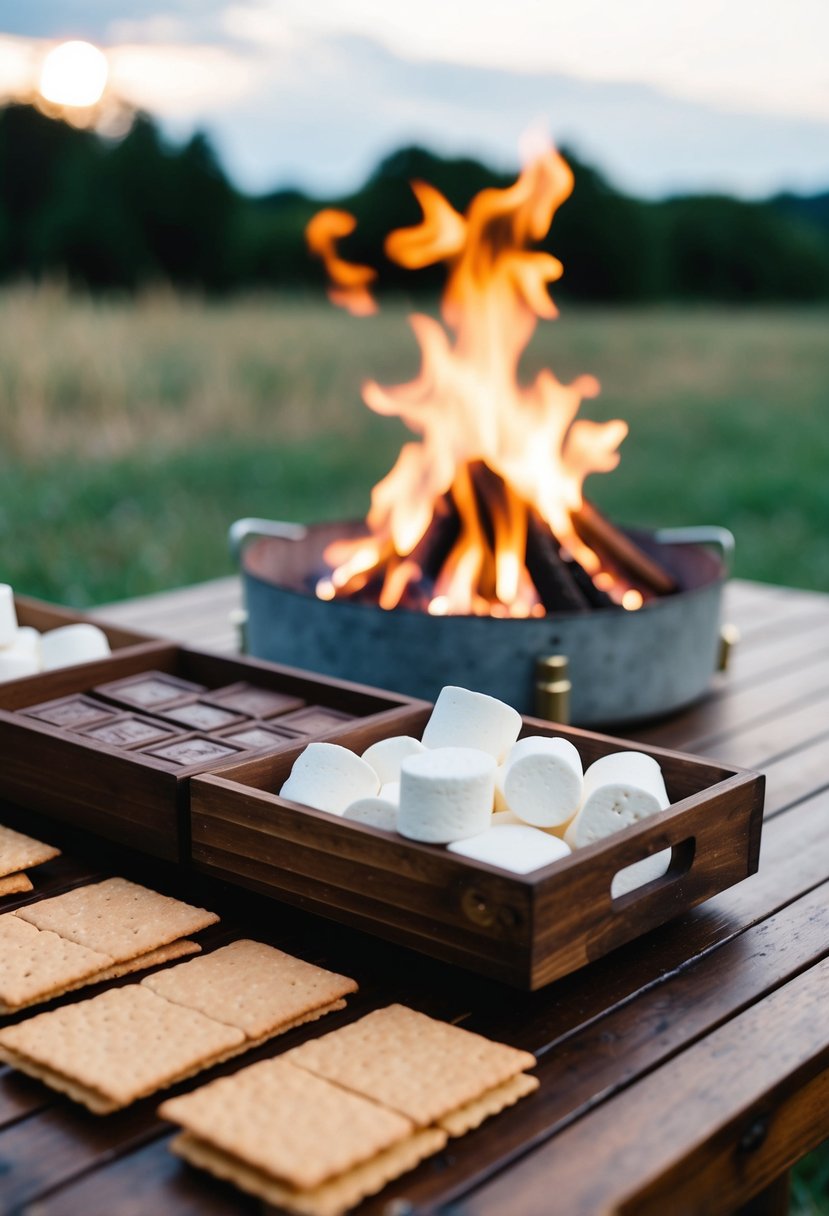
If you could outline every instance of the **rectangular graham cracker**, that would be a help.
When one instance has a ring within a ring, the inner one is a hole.
[[[15,914],[40,929],[53,931],[66,939],[109,956],[113,962],[124,962],[200,930],[218,921],[215,914],[160,894],[122,878],[112,878],[19,908]]]
[[[520,1073],[509,1080],[489,1090],[480,1097],[450,1112],[438,1120],[438,1125],[453,1137],[459,1137],[478,1127],[488,1118],[513,1105],[521,1099],[538,1089],[540,1083],[537,1077],[524,1073]]]
[[[60,855],[60,850],[0,824],[0,878],[40,865]]]
[[[41,1014],[0,1031],[0,1059],[60,1090],[96,1113],[108,1113],[189,1076],[247,1045],[242,1031],[215,1021],[196,1011],[168,1002],[139,984],[105,991],[96,997]]]
[[[371,1013],[353,1023],[305,1043],[285,1054],[285,1060],[405,1115],[421,1128],[437,1122],[535,1065],[534,1056],[399,1005],[393,1005]]]
[[[6,926],[4,917],[0,917],[0,1015],[6,1015],[80,989],[199,952],[201,948],[197,943],[182,939],[121,964],[66,940],[48,931],[40,931],[17,917]],[[19,976],[27,974],[25,999],[16,999],[23,994],[12,985],[19,984]],[[3,953],[10,933],[18,946],[16,953]],[[90,969],[94,960],[99,963],[106,958],[109,963],[102,969]],[[25,938],[13,927],[14,923],[27,931]],[[90,958],[90,968],[80,966],[85,956]],[[67,974],[77,975],[81,969],[83,973],[80,978],[66,979]]]
[[[244,1164],[265,1173],[271,1179],[296,1190],[311,1190],[411,1137],[415,1130],[411,1120],[293,1066],[281,1056],[254,1064],[231,1076],[221,1078],[191,1093],[170,1099],[161,1106],[159,1114]]]
[[[16,873],[0,877],[0,897],[12,894],[27,893],[33,889],[33,885],[28,876],[24,873]]]
[[[193,1165],[201,1168],[278,1208],[304,1216],[340,1216],[366,1198],[377,1193],[388,1183],[408,1172],[426,1158],[440,1151],[446,1144],[447,1135],[436,1127],[413,1132],[409,1138],[385,1150],[373,1158],[310,1190],[299,1190],[278,1182],[266,1173],[242,1162],[186,1131],[171,1142],[171,1150]]]
[[[342,1007],[342,998],[358,989],[355,981],[293,957],[261,942],[241,939],[185,964],[159,972],[142,980],[142,984],[169,1000],[198,1010],[214,1019],[238,1027],[251,1039],[259,1040],[293,1024],[316,1010],[327,1012],[332,1006]]]
[[[198,944],[187,939],[181,939],[121,963],[117,963],[111,966],[76,985],[63,989],[61,993],[74,990],[78,988],[111,980],[171,961],[199,953],[201,948]]]
[[[12,912],[0,916],[0,1014],[6,1014],[84,982],[115,963],[110,956],[69,941],[50,931],[41,931]]]

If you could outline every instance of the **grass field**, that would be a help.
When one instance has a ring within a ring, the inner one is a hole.
[[[391,466],[405,431],[395,422],[375,417],[360,403],[359,384],[365,375],[393,384],[416,373],[417,356],[402,302],[367,321],[352,320],[319,301],[261,298],[214,305],[159,292],[134,303],[70,298],[59,288],[17,288],[0,293],[0,579],[32,594],[82,606],[229,573],[225,536],[231,520],[248,514],[304,521],[364,515],[371,485]],[[649,525],[719,523],[737,535],[737,575],[829,591],[829,312],[717,310],[585,311],[564,308],[562,320],[543,328],[527,355],[527,373],[548,363],[563,381],[587,370],[599,376],[604,392],[584,413],[595,418],[624,417],[631,425],[618,471],[588,483],[589,495],[619,521]],[[793,1210],[803,1216],[829,1212],[829,1149],[806,1160],[794,1175]]]
[[[247,514],[306,521],[364,514],[371,485],[390,467],[405,432],[396,421],[374,417],[360,402],[359,383],[369,373],[383,383],[397,383],[416,372],[417,355],[402,303],[386,306],[378,317],[357,321],[318,301],[267,297],[213,304],[161,292],[134,302],[72,298],[59,288],[17,288],[0,293],[0,578],[30,593],[82,605],[191,582],[228,571],[225,534],[232,519]],[[617,472],[589,480],[589,495],[619,521],[654,525],[720,523],[736,533],[738,575],[829,590],[829,348],[826,311],[584,311],[565,307],[562,319],[542,327],[525,360],[528,373],[547,363],[563,381],[590,370],[603,382],[602,395],[584,409],[589,417],[624,417],[631,425]]]

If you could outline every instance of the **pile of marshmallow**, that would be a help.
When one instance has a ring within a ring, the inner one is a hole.
[[[108,640],[104,632],[95,625],[80,623],[59,627],[42,634],[31,626],[19,626],[12,588],[6,584],[0,584],[0,683],[105,657],[111,653]]]
[[[666,808],[669,802],[660,765],[643,753],[621,751],[601,757],[584,771],[578,750],[568,740],[535,735],[517,740],[523,723],[517,711],[495,698],[450,685],[441,691],[421,740],[401,735],[376,742],[361,755],[332,743],[310,743],[299,756],[280,792],[285,799],[398,833],[411,840],[447,845],[450,851],[517,873],[527,874]],[[671,859],[669,850],[634,864],[616,876],[612,892],[615,897],[664,873]]]

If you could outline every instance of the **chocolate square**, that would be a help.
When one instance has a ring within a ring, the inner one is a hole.
[[[22,711],[25,715],[74,732],[94,723],[117,717],[116,711],[110,707],[85,695],[76,694],[27,708]]]
[[[194,731],[209,732],[242,723],[246,720],[245,715],[238,713],[226,708],[201,701],[191,701],[165,712],[164,717],[168,720]]]
[[[302,737],[301,732],[265,725],[256,721],[247,725],[224,732],[221,737],[252,750],[274,750]]]
[[[182,733],[181,728],[155,720],[132,715],[126,715],[84,729],[80,733],[99,742],[126,749],[149,746],[167,739],[171,739]]]
[[[149,671],[97,687],[93,691],[111,701],[125,705],[129,708],[150,711],[154,711],[180,704],[205,691],[205,686],[184,680],[165,672]]]
[[[304,736],[319,734],[350,721],[354,720],[355,715],[350,714],[323,706],[309,706],[296,712],[285,715],[280,718],[280,726],[286,726]]]
[[[306,704],[302,698],[265,688],[246,682],[239,683],[215,690],[205,695],[202,699],[255,719],[267,719],[302,708]]]
[[[156,747],[142,748],[140,753],[155,757],[173,768],[203,766],[240,756],[246,749],[219,740],[197,736],[192,736]]]

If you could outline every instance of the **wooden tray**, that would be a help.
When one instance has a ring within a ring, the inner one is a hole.
[[[185,861],[189,855],[189,778],[219,761],[172,768],[150,753],[107,744],[75,730],[27,716],[26,710],[59,699],[89,693],[94,689],[143,672],[160,671],[216,690],[242,681],[354,716],[339,727],[327,728],[325,737],[336,737],[341,731],[354,729],[354,718],[392,719],[411,712],[411,699],[259,661],[217,656],[158,641],[120,652],[109,658],[0,685],[0,797],[158,858]],[[215,741],[235,747],[225,728],[208,733]],[[167,710],[140,710],[138,715],[164,721]],[[102,710],[119,716],[123,711],[100,696]],[[195,738],[198,733],[174,727],[178,733],[173,742]],[[291,747],[296,740],[276,740],[275,748]],[[238,757],[254,755],[253,751],[239,748]]]
[[[426,953],[528,989],[537,989],[603,955],[754,873],[758,865],[764,789],[764,777],[723,767],[689,756],[527,718],[522,734],[559,735],[575,743],[586,766],[607,753],[628,747],[651,755],[661,763],[672,807],[640,824],[524,877],[395,835],[280,799],[278,791],[303,747],[296,746],[194,778],[191,784],[191,846],[193,867]],[[367,721],[338,736],[337,742],[359,753],[375,741],[394,734],[420,735],[431,711],[428,706],[398,715],[395,721]],[[671,866],[665,876],[614,900],[610,883],[619,869],[671,847]]]

